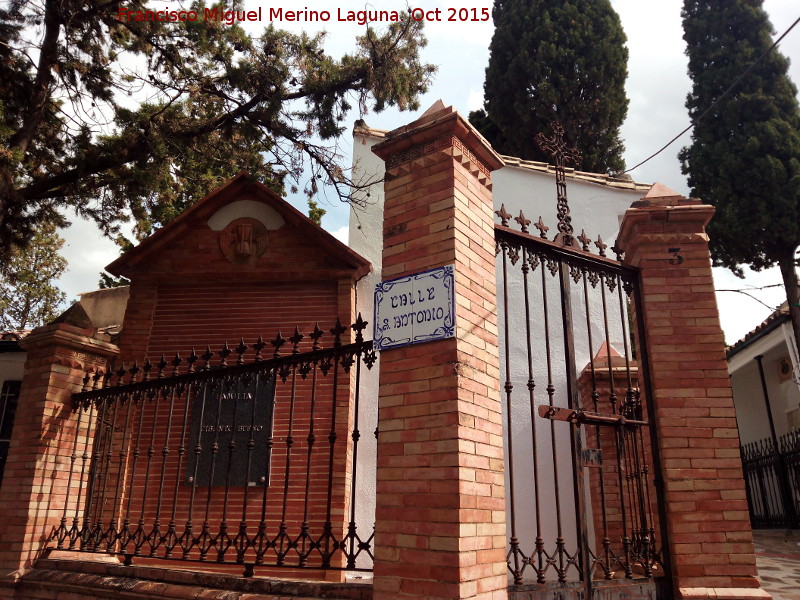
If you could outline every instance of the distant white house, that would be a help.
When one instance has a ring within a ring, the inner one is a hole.
[[[744,444],[773,437],[770,426],[770,415],[774,426],[774,435],[779,438],[790,431],[800,429],[800,363],[786,302],[763,322],[728,349],[727,355],[741,443]]]

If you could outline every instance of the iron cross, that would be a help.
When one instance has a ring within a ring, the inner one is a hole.
[[[568,147],[564,139],[564,128],[560,123],[554,122],[550,125],[554,135],[550,138],[541,133],[537,134],[534,140],[541,150],[550,154],[553,158],[555,163],[557,194],[558,233],[556,240],[567,246],[574,245],[573,230],[567,198],[565,172],[565,164],[568,162],[576,166],[581,162],[582,156],[576,148]]]

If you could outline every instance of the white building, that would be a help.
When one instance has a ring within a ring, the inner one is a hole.
[[[728,349],[727,355],[741,444],[771,438],[770,415],[774,426],[774,435],[779,438],[792,430],[800,429],[800,361],[793,335],[787,307],[785,303],[763,322]]]

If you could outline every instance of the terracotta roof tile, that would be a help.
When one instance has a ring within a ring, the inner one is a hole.
[[[788,302],[785,302],[774,311],[761,323],[736,342],[728,347],[726,352],[728,358],[747,347],[757,336],[774,328],[780,324],[790,319],[788,307]]]

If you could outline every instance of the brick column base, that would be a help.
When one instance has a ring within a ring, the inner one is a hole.
[[[51,532],[59,525],[67,498],[74,494],[79,484],[76,477],[72,479],[73,490],[67,488],[73,442],[77,434],[77,415],[73,413],[71,395],[81,390],[86,373],[105,372],[108,360],[118,353],[117,347],[108,342],[108,336],[65,323],[55,323],[35,330],[20,344],[28,353],[9,451],[0,494],[0,540],[0,598],[12,597],[10,587],[42,554],[48,545]]]

